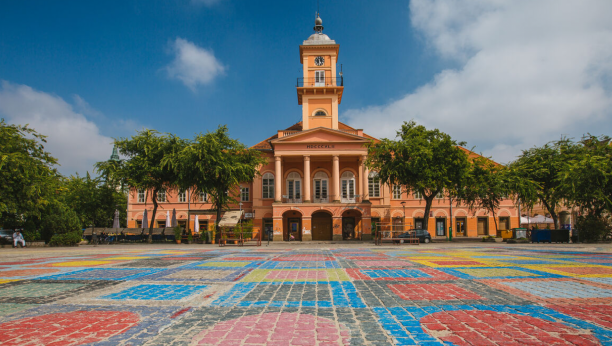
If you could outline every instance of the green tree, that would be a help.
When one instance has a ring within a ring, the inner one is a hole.
[[[53,200],[56,191],[60,189],[59,182],[59,174],[53,166],[57,166],[57,160],[44,150],[45,137],[27,126],[6,124],[4,119],[0,119],[0,214],[4,223],[6,219],[21,222],[30,217],[38,217],[47,204]]]
[[[573,149],[568,160],[564,161],[562,168],[558,173],[561,194],[566,200],[568,205],[577,205],[583,213],[591,214],[596,219],[600,218],[606,211],[608,215],[612,215],[612,145],[611,138],[607,136],[600,136],[586,135]]]
[[[81,227],[86,227],[93,224],[97,227],[112,227],[113,220],[115,209],[119,210],[120,214],[120,223],[122,227],[126,227],[127,196],[119,190],[118,192],[114,185],[107,184],[101,177],[92,178],[88,172],[83,178],[78,175],[70,177],[64,180],[65,192],[63,199],[66,204],[76,212],[81,223]]]
[[[144,189],[154,206],[150,220],[148,241],[152,243],[152,231],[158,206],[158,193],[176,188],[178,183],[178,172],[169,165],[162,163],[164,159],[182,150],[188,142],[176,136],[169,134],[161,134],[154,130],[142,130],[132,137],[115,140],[116,147],[125,159],[98,162],[95,167],[105,180],[118,183],[122,186],[128,186],[133,189]]]
[[[221,213],[231,205],[238,202],[235,197],[239,195],[238,187],[241,182],[251,182],[258,172],[258,168],[266,162],[259,151],[249,149],[239,141],[230,137],[226,126],[220,126],[216,131],[196,135],[195,139],[188,144],[180,151],[175,151],[175,155],[167,156],[163,163],[171,170],[177,172],[178,187],[182,190],[192,188],[196,191],[207,193],[216,212],[216,230],[221,219]],[[198,194],[193,194],[193,199],[197,198]]]
[[[499,230],[496,213],[499,209],[501,203],[508,198],[512,198],[516,204],[520,199],[532,200],[536,187],[535,183],[524,179],[513,170],[507,167],[496,163],[489,158],[481,156],[470,157],[470,168],[465,181],[463,188],[458,190],[456,202],[467,206],[471,211],[475,212],[479,209],[484,209],[493,214],[496,230],[496,234]]]
[[[535,147],[527,150],[523,150],[522,155],[515,161],[508,165],[518,176],[526,181],[530,181],[534,183],[535,190],[533,194],[525,195],[521,201],[527,205],[532,205],[539,203],[544,206],[553,219],[555,227],[558,230],[559,224],[557,211],[564,199],[564,195],[559,177],[559,173],[576,150],[574,143],[567,139],[562,139],[555,142],[550,142],[541,147]]]
[[[73,245],[77,243],[81,240],[81,226],[80,221],[77,215],[72,209],[62,202],[58,200],[55,200],[47,205],[41,214],[40,225],[41,235],[44,240],[50,244],[54,237],[56,239],[51,243],[54,245]]]
[[[383,139],[381,141],[368,143],[368,158],[366,164],[370,169],[377,172],[381,181],[391,186],[396,185],[404,186],[407,190],[421,193],[425,202],[425,211],[424,226],[427,230],[432,201],[438,194],[443,193],[449,196],[457,195],[457,190],[464,185],[469,168],[468,155],[462,147],[466,143],[454,141],[449,135],[438,130],[430,130],[412,121],[403,123],[401,130],[397,132],[397,140]]]

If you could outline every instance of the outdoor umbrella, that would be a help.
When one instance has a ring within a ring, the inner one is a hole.
[[[194,229],[196,233],[199,233],[199,224],[198,215],[196,215],[195,218],[194,225]]]
[[[166,227],[171,227],[171,222],[170,215],[169,211],[167,211],[166,220]]]
[[[171,227],[176,227],[177,225],[176,210],[174,207],[173,210],[171,222]]]
[[[538,215],[532,218],[531,219],[531,223],[536,224],[545,224],[554,223],[554,221],[552,218],[548,218],[543,215]]]
[[[521,217],[521,224],[529,224],[530,222],[529,218],[525,217]]]
[[[146,208],[143,214],[142,224],[142,228],[148,228],[148,220],[147,211]]]
[[[114,213],[113,226],[111,227],[116,228],[120,228],[119,215],[119,211],[116,209]]]

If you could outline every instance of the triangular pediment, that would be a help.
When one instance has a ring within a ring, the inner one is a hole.
[[[298,132],[272,140],[271,142],[275,144],[288,143],[302,143],[325,142],[331,143],[338,142],[344,142],[365,143],[371,140],[370,139],[357,135],[357,130],[338,130],[322,127],[316,128]]]

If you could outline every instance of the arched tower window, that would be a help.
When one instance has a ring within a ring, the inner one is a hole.
[[[314,197],[314,202],[323,203],[328,202],[328,188],[329,182],[328,175],[324,172],[320,171],[314,175],[313,181]]]
[[[355,177],[353,173],[349,171],[345,171],[341,176],[341,194],[343,203],[355,203]]]
[[[288,175],[287,180],[287,198],[293,200],[297,200],[301,199],[301,177],[298,172],[293,172]]]
[[[265,173],[262,178],[263,194],[262,198],[266,199],[273,198],[274,198],[274,175],[271,173]]]
[[[327,113],[325,111],[321,110],[317,110],[314,115],[317,116],[327,116]]]

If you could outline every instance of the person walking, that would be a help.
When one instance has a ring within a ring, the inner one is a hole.
[[[22,243],[22,247],[26,247],[25,241],[23,237],[23,236],[19,230],[15,230],[15,231],[13,234],[14,248],[16,248],[19,241],[20,242]]]

